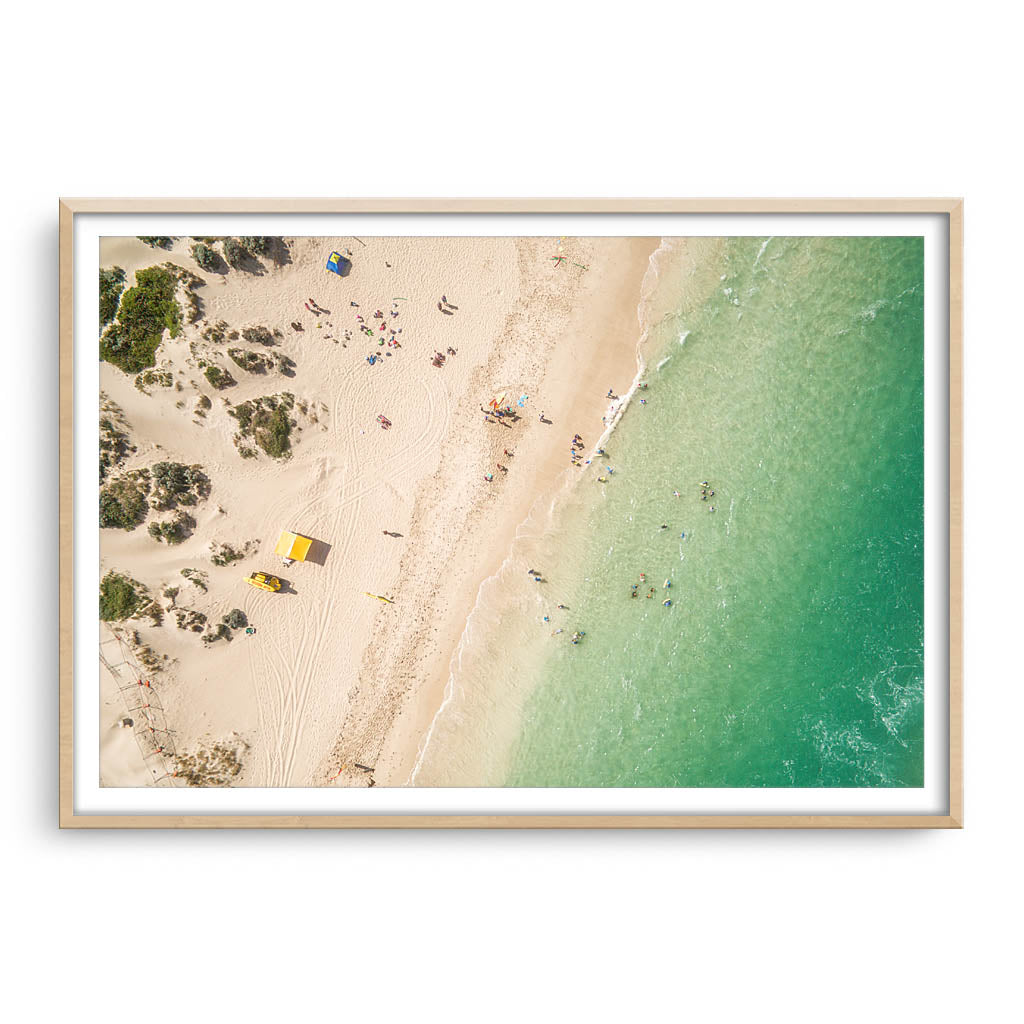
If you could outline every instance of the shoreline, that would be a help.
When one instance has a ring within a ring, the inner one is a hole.
[[[421,742],[407,785],[414,785],[422,769],[431,786],[503,786],[527,702],[540,680],[541,665],[550,652],[543,641],[536,646],[536,672],[520,661],[521,674],[493,693],[481,688],[481,664],[489,658],[501,658],[501,643],[495,639],[506,632],[507,616],[530,623],[545,610],[533,603],[533,587],[520,588],[520,575],[528,564],[560,569],[557,546],[553,551],[548,544],[591,504],[595,496],[577,486],[595,474],[563,468],[559,485],[539,494],[527,517],[520,522],[503,561],[494,574],[482,581],[451,660],[443,696]],[[651,250],[635,307],[630,386],[605,405],[599,436],[586,447],[587,462],[596,459],[596,449],[608,447],[642,381],[657,373],[665,359],[653,363],[687,336],[669,340],[660,329],[667,321],[682,317],[698,306],[717,285],[721,244],[716,240],[665,238]],[[575,605],[573,577],[556,571],[561,597]],[[487,750],[474,745],[473,737],[487,733]],[[551,625],[566,625],[561,617]],[[536,641],[519,636],[532,646]],[[468,678],[471,691],[462,687]]]
[[[434,645],[417,666],[418,683],[405,699],[392,695],[393,708],[378,707],[378,714],[391,715],[373,757],[359,763],[374,764],[377,785],[406,785],[422,752],[424,740],[442,707],[466,625],[485,583],[499,572],[511,550],[519,528],[537,504],[552,501],[570,470],[558,431],[598,432],[607,406],[607,383],[634,379],[637,369],[637,297],[658,239],[585,239],[592,245],[591,268],[567,301],[557,334],[546,341],[546,364],[538,393],[529,397],[523,431],[514,431],[517,466],[529,467],[533,486],[519,490],[513,501],[487,523],[489,498],[483,498],[468,514],[465,532],[478,534],[444,566],[449,577],[455,577],[451,601],[440,601],[440,586],[427,595],[425,605],[439,616],[431,637],[423,630],[418,639]],[[524,291],[534,285],[510,314],[503,333],[514,340],[516,327],[530,326],[530,303],[552,296],[535,294],[547,284],[561,285],[554,269],[531,271],[541,253],[536,239],[517,240]],[[332,759],[334,771],[357,758],[343,738]],[[339,782],[360,783],[359,775],[341,771]],[[610,265],[595,274],[594,259],[605,258]],[[407,648],[396,655],[399,665],[411,656]],[[420,514],[428,519],[437,512],[428,504]],[[532,419],[542,409],[550,423]],[[369,674],[377,665],[364,661],[363,672]]]

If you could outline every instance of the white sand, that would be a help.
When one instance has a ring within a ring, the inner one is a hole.
[[[127,625],[168,661],[153,677],[181,753],[238,733],[250,746],[237,784],[255,786],[366,785],[370,778],[353,763],[372,765],[377,784],[405,783],[419,742],[441,699],[448,663],[480,583],[503,558],[514,530],[533,502],[564,471],[560,429],[596,432],[607,386],[626,387],[634,372],[639,283],[656,240],[366,239],[291,239],[291,262],[260,274],[203,275],[203,321],[225,320],[233,329],[258,324],[284,332],[278,350],[296,361],[295,377],[247,374],[199,337],[202,321],[159,347],[156,367],[172,370],[181,388],[137,390],[131,376],[102,363],[101,388],[122,408],[138,451],[125,463],[128,470],[164,459],[202,465],[213,483],[210,497],[193,509],[196,532],[179,547],[158,543],[142,528],[101,531],[101,568],[125,572],[159,595],[165,586],[179,586],[176,605],[201,611],[215,624],[230,608],[243,608],[258,633],[205,646],[197,634],[177,629],[170,611],[159,628],[135,619]],[[295,413],[292,459],[243,459],[232,442],[236,426],[223,402],[291,391],[310,414]],[[129,238],[103,241],[102,266],[117,264],[130,271],[170,259],[199,273],[181,239],[168,255]],[[113,709],[105,717],[101,774],[105,785],[139,785],[139,766],[126,745],[131,731],[110,728]],[[498,390],[531,395],[522,421],[513,428],[485,424],[479,407]],[[397,296],[400,350],[377,346],[356,330],[355,314],[390,313]],[[283,568],[272,551],[282,528],[315,538],[315,560]],[[196,360],[217,351],[239,385],[218,393],[203,378]],[[209,563],[210,542],[253,543],[253,555],[222,569]],[[254,568],[276,573],[289,582],[288,592],[269,595],[244,583]],[[334,248],[352,250],[353,269],[345,279],[324,271],[325,256]],[[208,594],[180,577],[186,566],[208,573]],[[557,266],[547,257],[559,251],[591,269]],[[430,356],[451,346],[458,350],[440,370],[431,365]],[[193,415],[199,393],[214,403],[204,419]],[[312,298],[331,312],[318,318],[303,307]],[[437,311],[442,293],[459,309],[452,316]],[[365,597],[363,591],[393,596],[394,606]],[[548,429],[536,421],[542,407],[557,426]],[[376,367],[364,360],[370,351],[385,355]],[[394,425],[386,432],[375,421],[382,412]]]

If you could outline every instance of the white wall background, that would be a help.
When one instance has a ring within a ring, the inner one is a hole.
[[[901,1020],[1002,1019],[1018,1003],[1010,987],[1019,964],[1019,886],[1020,558],[1021,257],[1019,8],[996,3],[823,3],[631,4],[216,4],[20,4],[4,15],[3,98],[6,196],[1,274],[6,375],[3,388],[5,584],[2,777],[5,816],[2,1003],[14,1019],[365,1020]],[[60,195],[949,195],[967,196],[967,830],[932,834],[457,834],[60,833],[56,831],[56,199]]]

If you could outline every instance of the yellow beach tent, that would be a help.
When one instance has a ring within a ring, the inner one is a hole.
[[[304,561],[312,544],[312,539],[287,531],[283,531],[275,548],[275,553],[285,558],[297,561]]]

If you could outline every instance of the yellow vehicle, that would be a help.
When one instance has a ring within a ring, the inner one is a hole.
[[[252,573],[246,578],[246,582],[259,589],[272,592],[278,592],[281,588],[281,581],[276,577],[270,575],[264,572],[257,571]]]

